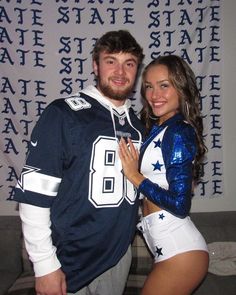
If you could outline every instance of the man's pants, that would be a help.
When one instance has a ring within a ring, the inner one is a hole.
[[[118,263],[113,267],[102,274],[96,278],[87,286],[75,293],[73,295],[122,295],[124,290],[128,275],[131,264],[132,255],[131,252],[131,246],[130,246],[127,251],[126,253]],[[68,295],[72,295],[72,294],[73,293],[68,293]]]

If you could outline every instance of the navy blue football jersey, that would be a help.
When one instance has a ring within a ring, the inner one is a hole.
[[[99,96],[95,87],[89,85],[88,89],[65,99],[58,99],[54,101],[46,108],[32,132],[30,145],[26,163],[19,178],[15,193],[14,200],[19,202],[41,207],[50,208],[52,237],[53,243],[57,248],[57,255],[67,279],[68,292],[74,292],[86,285],[99,275],[117,263],[126,252],[134,235],[137,219],[138,206],[137,189],[124,177],[118,154],[119,137],[130,137],[136,145],[140,144],[143,127],[131,108],[114,108]]]

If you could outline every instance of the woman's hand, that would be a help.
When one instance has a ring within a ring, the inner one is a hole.
[[[139,173],[138,166],[139,153],[137,149],[135,147],[130,138],[127,139],[128,143],[128,146],[126,142],[123,138],[120,139],[119,148],[119,155],[122,163],[123,171],[125,175],[129,180],[132,184],[133,183],[137,188],[141,182],[145,179],[142,174]]]

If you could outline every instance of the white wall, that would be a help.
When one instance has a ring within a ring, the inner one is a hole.
[[[225,193],[223,197],[211,199],[193,199],[192,210],[194,212],[223,211],[236,211],[236,154],[235,156],[236,148],[236,94],[235,88],[236,86],[236,17],[235,19],[236,4],[236,0],[223,0],[223,44],[224,47],[222,55],[223,61],[223,95],[222,99],[223,113],[223,124],[224,150],[223,154],[224,164],[224,183],[225,187],[224,189]]]
[[[223,62],[223,90],[222,103],[223,107],[224,153],[223,155],[224,159],[224,178],[225,192],[223,197],[211,199],[204,199],[194,198],[192,205],[192,212],[226,211],[236,211],[236,173],[235,169],[236,165],[236,158],[235,154],[236,148],[236,119],[235,121],[236,101],[235,89],[236,81],[236,17],[235,19],[236,4],[236,0],[222,0],[223,12],[223,39],[224,49],[222,54]],[[4,202],[4,207],[2,202],[0,209],[0,215],[15,215],[19,213],[15,210],[16,206],[15,202]]]

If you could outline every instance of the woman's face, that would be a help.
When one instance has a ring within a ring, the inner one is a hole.
[[[159,118],[159,124],[161,124],[168,119],[175,115],[179,110],[179,96],[176,90],[169,79],[168,68],[164,65],[153,65],[147,70],[144,81],[145,95],[147,101],[152,109],[154,115]]]

